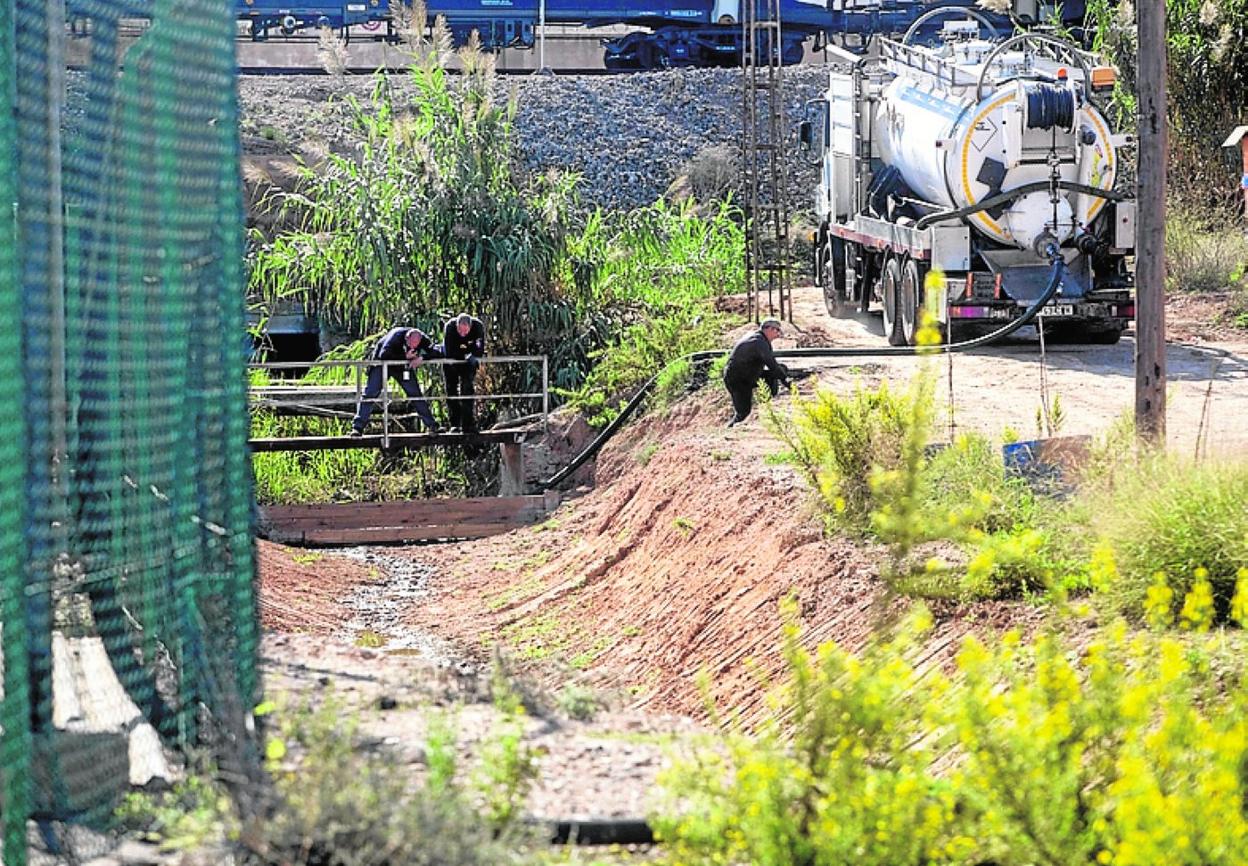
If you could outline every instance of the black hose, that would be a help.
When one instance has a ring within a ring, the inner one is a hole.
[[[1043,191],[1048,193],[1055,185],[1058,189],[1087,194],[1113,201],[1123,201],[1129,198],[1128,194],[1102,189],[1079,183],[1067,181],[1053,182],[1047,180],[1032,182],[1007,191],[1002,192],[963,208],[931,214],[920,218],[914,225],[914,230],[921,230],[935,223],[961,218],[1005,204],[1030,193]]]
[[[1041,296],[1028,307],[1021,316],[998,329],[982,336],[963,342],[926,347],[897,346],[873,347],[813,348],[782,350],[775,352],[776,357],[810,358],[815,357],[886,357],[957,353],[988,345],[1010,335],[1030,323],[1044,306],[1058,292],[1065,269],[1064,262],[1055,246],[1049,249],[1052,266],[1048,284]],[[644,384],[603,431],[565,467],[538,485],[543,491],[559,484],[598,452],[639,406],[658,380],[660,370]],[[687,354],[671,362],[686,361],[697,363],[712,360],[725,354],[728,350],[712,350]]]

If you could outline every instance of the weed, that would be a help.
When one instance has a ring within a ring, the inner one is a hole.
[[[835,526],[861,533],[867,529],[875,502],[870,478],[873,473],[895,471],[902,462],[902,444],[916,424],[926,398],[917,390],[895,394],[885,382],[875,392],[858,388],[851,397],[843,397],[827,389],[818,389],[810,399],[794,397],[791,425],[781,423],[777,429],[798,467],[806,476],[827,508],[829,518]]]
[[[696,527],[693,521],[688,518],[682,516],[678,516],[672,520],[672,526],[683,535],[687,537],[691,534]]]
[[[657,452],[661,449],[661,444],[657,442],[650,442],[639,449],[636,455],[636,459],[639,465],[646,466]]]
[[[176,782],[171,790],[164,794],[128,793],[114,815],[122,826],[158,844],[164,850],[192,850],[219,841],[236,832],[240,823],[227,792],[216,782],[211,767]]]
[[[987,645],[968,637],[958,654],[956,680],[938,668],[916,669],[915,646],[931,625],[926,612],[913,611],[898,630],[877,634],[855,655],[832,643],[805,650],[790,606],[784,648],[788,669],[785,688],[777,691],[771,720],[749,734],[734,729],[661,777],[666,796],[652,819],[675,863],[853,863],[857,864],[1108,863],[1142,866],[1165,862],[1236,864],[1248,857],[1248,821],[1241,807],[1248,790],[1242,769],[1248,753],[1242,720],[1248,701],[1243,688],[1242,642],[1228,654],[1223,636],[1186,638],[1129,633],[1121,621],[1080,640],[1078,649],[1050,633],[1026,642],[1014,631]],[[1200,847],[1198,855],[1174,857],[1176,847]],[[1195,618],[1201,617],[1199,598],[1190,605]],[[1205,815],[1225,816],[1211,828]]]
[[[321,863],[354,866],[382,863],[402,863],[425,866],[441,863],[484,864],[519,863],[515,851],[529,839],[505,803],[527,788],[532,768],[506,714],[481,746],[482,764],[470,780],[461,776],[456,755],[456,735],[446,716],[431,717],[424,752],[425,774],[417,774],[387,749],[370,749],[357,742],[358,718],[332,697],[317,708],[301,707],[276,715],[278,726],[270,742],[268,766],[278,795],[277,808],[249,830],[250,844],[264,862],[299,864]],[[495,799],[482,796],[480,779],[488,779]]]
[[[763,461],[765,465],[772,466],[780,466],[793,464],[796,460],[796,455],[791,451],[785,451],[770,453],[764,456]]]
[[[535,596],[545,588],[545,583],[537,577],[530,577],[523,582],[511,585],[496,595],[486,597],[484,603],[487,609],[492,612],[496,612],[512,605],[524,599]]]
[[[724,462],[732,460],[732,453],[728,451],[720,449],[713,449],[707,454],[711,459],[717,462]]]
[[[558,709],[565,715],[575,720],[584,721],[592,719],[601,708],[601,702],[595,692],[585,687],[572,683],[568,683],[559,692],[556,699]]]
[[[1041,399],[1041,405],[1036,409],[1035,418],[1037,436],[1042,438],[1060,435],[1061,430],[1065,423],[1066,417],[1061,401],[1060,394],[1054,394],[1050,401],[1046,390]]]
[[[317,563],[324,559],[324,555],[316,552],[300,553],[291,555],[294,563],[301,565],[309,565]]]
[[[626,638],[636,637],[642,633],[642,629],[638,626],[634,625],[626,625],[621,630],[621,635]]]
[[[378,648],[383,647],[386,643],[385,638],[370,629],[365,629],[358,634],[354,641],[355,645],[362,648]]]

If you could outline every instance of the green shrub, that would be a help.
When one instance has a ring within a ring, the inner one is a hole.
[[[1112,486],[1096,495],[1092,508],[1096,528],[1115,555],[1118,574],[1102,590],[1114,609],[1136,618],[1142,616],[1149,586],[1157,572],[1163,572],[1180,599],[1190,590],[1197,569],[1206,569],[1221,618],[1226,618],[1238,571],[1248,564],[1248,463],[1211,463],[1195,464],[1174,458],[1154,457],[1142,459],[1133,469],[1120,471]]]
[[[822,864],[1055,864],[1228,866],[1248,861],[1248,775],[1248,728],[1242,640],[1220,635],[1184,637],[1129,633],[1121,622],[1072,643],[1048,633],[1026,643],[1016,631],[988,644],[968,637],[957,657],[957,672],[917,668],[915,648],[929,621],[913,614],[896,635],[878,635],[857,655],[829,643],[811,653],[801,648],[795,626],[785,628],[790,681],[776,694],[773,714],[756,734],[733,730],[661,778],[668,796],[654,822],[677,863]]]
[[[869,529],[872,512],[881,504],[872,487],[872,473],[894,471],[903,463],[903,443],[917,426],[926,437],[927,427],[923,419],[930,401],[923,389],[916,387],[904,392],[895,392],[884,383],[874,392],[860,387],[848,398],[829,390],[820,388],[810,399],[794,398],[791,422],[780,422],[776,429],[792,453],[794,461],[816,491],[833,527],[864,535]]]
[[[958,803],[951,786],[927,771],[933,757],[919,708],[935,697],[927,694],[930,686],[903,661],[918,630],[905,631],[894,641],[875,641],[857,658],[828,643],[814,657],[801,648],[795,624],[786,625],[784,649],[791,680],[777,695],[774,712],[758,733],[730,732],[717,747],[698,752],[694,760],[677,766],[660,778],[668,793],[666,808],[651,819],[676,863],[747,863],[757,866],[828,863],[894,866],[923,863],[952,841],[951,826]]]
[[[936,451],[925,467],[922,486],[925,505],[934,514],[947,514],[978,500],[982,504],[974,525],[986,533],[1013,530],[1021,526],[1033,526],[1044,509],[1052,507],[1052,503],[1042,499],[1023,478],[1006,473],[1000,450],[983,435],[976,433],[963,433],[949,447]]]
[[[833,528],[876,537],[889,545],[891,561],[880,573],[895,591],[920,597],[957,598],[1007,597],[1050,590],[1086,587],[1078,506],[1038,495],[1024,479],[1008,474],[1000,454],[984,436],[965,433],[947,448],[931,449],[928,444],[933,414],[930,380],[921,376],[907,393],[895,394],[885,385],[873,392],[860,389],[849,398],[821,390],[809,401],[796,400],[791,425],[777,418],[776,427],[819,496]],[[914,555],[928,542],[953,542],[964,551],[965,565],[931,557],[920,563]]]
[[[602,426],[610,422],[641,385],[657,373],[659,377],[659,403],[673,398],[688,382],[692,371],[688,362],[670,363],[689,353],[709,350],[718,346],[730,320],[726,315],[714,312],[708,304],[699,300],[687,300],[681,303],[672,303],[644,320],[628,327],[615,343],[594,354],[595,365],[582,386],[576,392],[566,392],[571,406],[585,413],[593,426]]]

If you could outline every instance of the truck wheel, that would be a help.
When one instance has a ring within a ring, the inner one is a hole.
[[[901,289],[901,268],[896,258],[890,256],[884,265],[881,280],[883,315],[883,330],[889,344],[895,346],[905,345],[905,336],[902,329],[899,313],[899,297]]]
[[[823,247],[820,255],[821,267],[821,284],[827,310],[834,317],[842,314],[844,304],[847,299],[845,290],[846,282],[845,244],[841,238],[830,237]]]
[[[902,266],[898,301],[900,322],[905,345],[917,345],[917,335],[922,323],[923,297],[923,283],[926,269],[920,266],[916,260],[907,257]]]
[[[836,296],[843,302],[852,302],[853,299],[847,290],[847,267],[846,256],[847,250],[845,242],[842,238],[832,236],[829,241],[829,254],[831,285]]]

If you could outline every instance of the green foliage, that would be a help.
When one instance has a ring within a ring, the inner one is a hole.
[[[520,862],[514,849],[527,838],[514,820],[514,810],[499,809],[499,802],[510,802],[527,784],[524,749],[503,720],[501,729],[484,744],[484,761],[477,773],[498,788],[490,794],[502,800],[479,799],[477,783],[462,781],[456,757],[456,737],[447,721],[434,719],[426,741],[423,778],[386,750],[371,750],[358,742],[358,718],[332,699],[315,708],[306,707],[277,715],[279,726],[266,751],[279,802],[273,814],[250,832],[264,862],[350,866],[390,863],[424,864],[499,864]]]
[[[1248,859],[1248,779],[1241,770],[1248,759],[1248,701],[1240,641],[1218,634],[1181,640],[1153,634],[1130,635],[1121,623],[1082,640],[1079,651],[1057,635],[1042,634],[1029,643],[1013,632],[988,646],[971,637],[964,642],[952,677],[938,667],[917,671],[914,648],[929,622],[920,614],[909,617],[897,634],[875,637],[857,656],[831,643],[812,653],[801,648],[795,625],[785,628],[790,682],[777,694],[772,721],[753,734],[733,731],[663,777],[668,806],[653,818],[676,863],[827,864],[1137,864],[1235,864]]]
[[[1168,62],[1167,97],[1170,125],[1170,196],[1188,206],[1206,211],[1223,210],[1234,195],[1238,168],[1232,169],[1219,151],[1220,142],[1242,119],[1242,106],[1248,103],[1248,2],[1244,0],[1168,0],[1165,5]],[[1134,129],[1137,49],[1135,29],[1135,4],[1093,0],[1087,5],[1087,23],[1095,49],[1120,69],[1111,109],[1114,116],[1127,130]]]
[[[661,444],[657,442],[650,442],[638,450],[635,456],[638,463],[643,466],[647,465],[660,448]]]
[[[903,444],[922,423],[921,418],[927,411],[920,404],[929,403],[928,394],[921,386],[900,393],[892,391],[885,382],[875,392],[859,387],[850,397],[843,397],[830,390],[820,389],[809,399],[794,398],[791,424],[781,423],[777,428],[795,463],[817,492],[827,511],[831,524],[840,529],[861,533],[869,528],[871,514],[879,504],[871,483],[872,474],[896,471],[903,463]],[[928,428],[922,427],[921,434],[925,436]]]
[[[917,596],[969,598],[1004,597],[1087,586],[1082,542],[1069,528],[1082,522],[1081,505],[1039,495],[1021,478],[1008,474],[998,451],[982,436],[966,433],[945,449],[928,447],[933,415],[930,376],[921,375],[907,392],[897,395],[885,384],[873,392],[859,389],[851,398],[820,390],[809,400],[795,399],[792,424],[778,423],[779,432],[820,498],[832,528],[873,537],[888,543],[892,562],[881,574],[895,591]],[[966,562],[953,565],[936,556],[921,561],[914,555],[930,542],[953,542],[962,549]]]
[[[1180,211],[1168,217],[1166,231],[1167,288],[1172,291],[1203,292],[1246,289],[1245,271],[1248,266],[1248,240],[1241,225],[1233,225],[1229,219],[1221,220],[1202,219],[1198,214]]]
[[[301,184],[295,193],[273,189],[265,203],[282,219],[298,227],[269,239],[255,235],[250,259],[251,290],[273,304],[289,300],[359,336],[404,323],[435,331],[442,315],[469,309],[488,323],[491,350],[498,354],[548,354],[555,383],[575,385],[588,367],[588,352],[603,341],[603,324],[588,295],[588,280],[560,280],[574,230],[575,176],[554,174],[525,175],[514,157],[513,104],[495,102],[493,63],[470,45],[459,52],[465,74],[452,77],[431,53],[411,66],[412,98],[402,102],[386,76],[379,76],[369,107],[348,98],[355,147],[346,155],[324,152],[317,162],[300,165]]]
[[[667,366],[686,354],[717,348],[732,319],[714,309],[711,298],[740,290],[744,278],[740,251],[743,237],[738,210],[725,203],[708,216],[700,216],[690,202],[671,207],[661,201],[652,206],[613,218],[596,213],[572,247],[572,263],[592,274],[591,291],[608,312],[609,320],[628,323],[593,355],[594,368],[579,389],[564,391],[572,406],[584,412],[596,427],[609,423],[635,391],[652,376],[659,375],[657,403],[665,406],[682,393],[694,373],[686,360]]]
[[[1154,574],[1163,572],[1180,599],[1191,589],[1198,568],[1208,575],[1221,620],[1227,617],[1239,570],[1248,564],[1248,514],[1243,503],[1248,502],[1248,465],[1241,463],[1203,463],[1194,465],[1178,458],[1143,457],[1128,471],[1120,471],[1109,486],[1094,493],[1094,525],[1115,553],[1117,574],[1102,590],[1114,608],[1135,617],[1141,616]]]
[[[114,814],[121,827],[130,832],[135,832],[166,850],[191,850],[222,841],[238,832],[239,820],[232,801],[222,786],[215,781],[211,769],[191,774],[176,783],[170,791],[160,794],[129,792]]]
[[[729,733],[717,747],[699,752],[695,761],[675,767],[660,779],[670,795],[670,805],[651,819],[676,863],[748,863],[754,866],[789,866],[802,863],[915,864],[926,862],[929,851],[944,846],[956,804],[948,787],[925,771],[932,755],[923,740],[922,716],[898,711],[922,705],[928,685],[901,662],[912,643],[911,633],[869,646],[858,659],[831,644],[824,645],[814,658],[800,647],[796,625],[786,625],[784,650],[792,681],[778,694],[770,719],[757,734]]]

